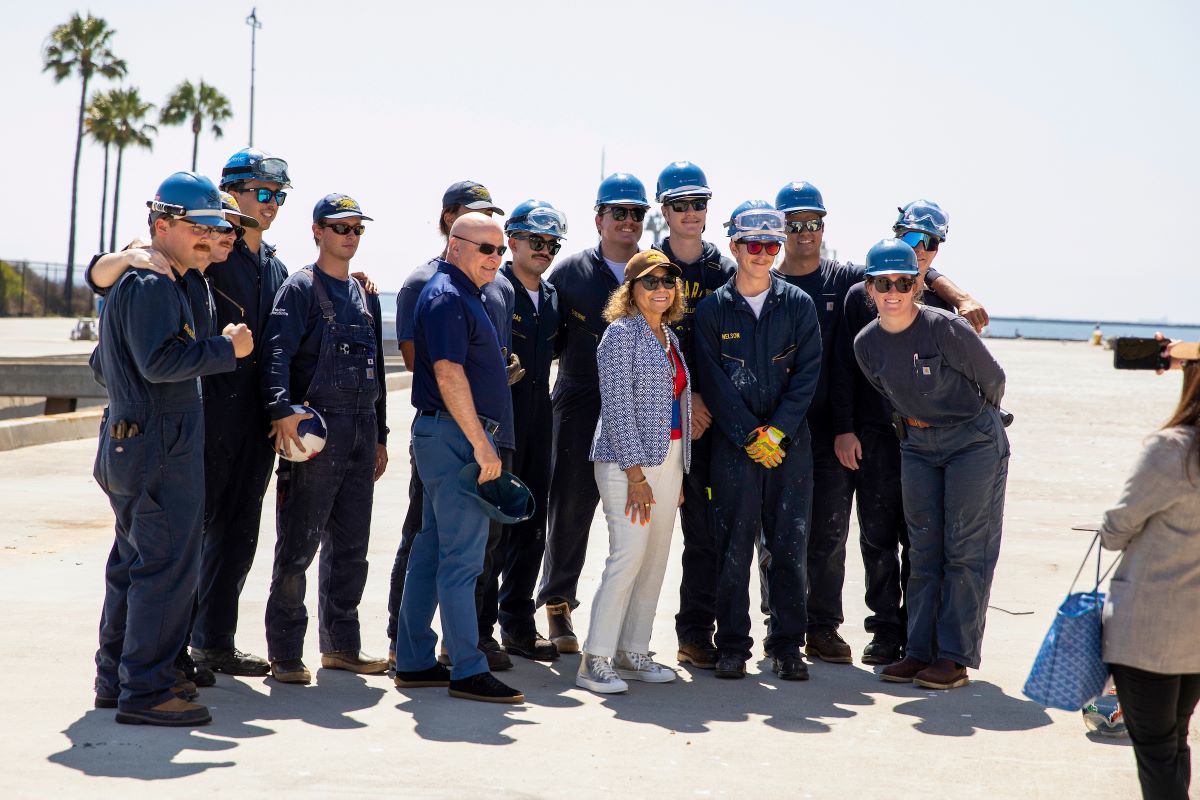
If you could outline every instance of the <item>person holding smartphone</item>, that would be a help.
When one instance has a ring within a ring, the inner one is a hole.
[[[861,330],[854,341],[854,354],[865,377],[894,407],[901,444],[903,507],[908,528],[911,571],[907,585],[907,653],[903,659],[882,669],[881,679],[945,690],[968,685],[967,668],[978,669],[989,591],[999,553],[1009,449],[999,410],[1005,387],[1005,374],[965,318],[915,302],[919,271],[914,249],[900,239],[885,239],[870,249],[866,261],[867,290],[880,316]]]

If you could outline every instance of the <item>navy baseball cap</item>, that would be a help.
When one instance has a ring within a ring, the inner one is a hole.
[[[461,469],[458,475],[459,488],[474,499],[488,517],[503,524],[515,524],[531,518],[536,507],[536,502],[530,491],[522,481],[510,472],[503,470],[498,478],[479,484],[480,466],[477,462],[470,462]]]
[[[373,221],[371,217],[364,215],[357,201],[346,195],[338,193],[334,193],[325,196],[315,205],[313,213],[313,221],[318,222],[323,219],[339,219],[359,216],[362,220]]]
[[[489,210],[503,217],[506,213],[494,204],[489,191],[481,184],[471,181],[460,181],[450,186],[443,195],[442,205],[443,209],[458,205],[470,210],[477,211]]]

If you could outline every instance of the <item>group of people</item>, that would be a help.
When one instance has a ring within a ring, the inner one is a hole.
[[[638,249],[651,199],[636,176],[616,172],[598,186],[594,223],[600,242],[554,263],[567,235],[567,217],[547,201],[525,200],[507,217],[478,182],[456,182],[443,195],[439,223],[446,248],[411,273],[396,299],[399,352],[413,375],[409,505],[390,582],[387,658],[362,652],[358,610],[365,584],[374,485],[388,465],[381,314],[374,284],[350,266],[371,219],[348,195],[328,194],[312,210],[316,260],[290,275],[264,238],[291,188],[286,160],[249,148],[230,157],[217,184],[196,173],[175,173],[148,204],[150,240],[94,258],[86,277],[105,298],[93,367],[108,389],[95,472],[117,515],[97,657],[96,706],[116,708],[120,722],[190,726],[210,719],[196,695],[219,672],[307,684],[305,574],[320,549],[317,598],[321,667],[376,675],[393,667],[400,688],[447,687],[454,697],[518,703],[524,695],[493,677],[515,656],[546,661],[581,652],[576,684],[600,693],[625,691],[629,681],[668,682],[677,672],[650,657],[649,641],[677,514],[684,530],[676,661],[723,678],[742,678],[752,654],[750,574],[758,566],[768,630],[763,649],[781,680],[808,679],[804,655],[850,664],[854,651],[840,634],[849,514],[856,494],[871,638],[859,656],[887,680],[954,689],[978,666],[988,591],[998,555],[1008,449],[999,410],[1005,376],[976,335],[988,318],[983,308],[931,265],[948,232],[947,212],[925,199],[907,204],[861,268],[822,256],[826,208],[818,188],[800,181],[785,184],[774,201],[742,202],[725,222],[725,247],[703,240],[712,192],[700,167],[682,160],[663,169],[654,194],[670,234],[652,250]],[[238,600],[255,553],[262,504],[277,452],[276,544],[266,615],[266,658],[237,650]],[[609,552],[583,644],[572,620],[592,519],[601,505],[609,527]],[[530,500],[528,513],[507,515],[488,499],[511,486]],[[308,454],[299,428],[316,414],[325,425],[325,449]],[[442,646],[429,625],[440,605]]]

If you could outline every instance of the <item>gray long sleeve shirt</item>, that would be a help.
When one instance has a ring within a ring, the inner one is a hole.
[[[867,380],[889,399],[899,413],[937,427],[953,425],[974,419],[987,403],[998,407],[1004,394],[1005,373],[966,320],[950,312],[921,306],[912,324],[900,333],[888,333],[876,319],[861,330],[854,340],[855,357]]]

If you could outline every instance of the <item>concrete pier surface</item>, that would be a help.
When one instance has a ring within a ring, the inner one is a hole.
[[[1130,798],[1138,795],[1134,758],[1127,741],[1088,737],[1079,714],[1045,710],[1020,694],[1032,660],[1086,550],[1090,534],[1071,531],[1071,525],[1093,521],[1115,499],[1144,437],[1167,417],[1179,395],[1179,375],[1115,372],[1108,352],[1081,344],[990,341],[1009,378],[1005,406],[1015,414],[1003,550],[993,589],[982,665],[967,688],[942,693],[882,682],[856,659],[865,644],[862,560],[851,528],[843,633],[855,650],[855,665],[814,664],[808,683],[782,683],[756,658],[745,681],[717,681],[710,672],[683,670],[672,685],[633,685],[626,695],[599,697],[573,685],[578,656],[565,656],[551,666],[522,660],[501,678],[526,692],[528,702],[514,708],[450,699],[444,689],[397,690],[388,676],[363,677],[318,668],[314,567],[309,582],[310,625],[305,656],[316,677],[310,688],[225,676],[200,696],[212,709],[213,724],[193,730],[116,725],[112,711],[93,710],[92,678],[105,560],[112,542],[112,512],[91,477],[95,440],[61,442],[0,453],[6,521],[0,528],[0,598],[5,646],[0,651],[5,731],[0,740],[0,783],[6,797],[147,797],[373,795],[411,798],[558,797],[635,793],[647,797],[826,797]],[[389,577],[406,506],[408,393],[391,393],[391,466],[377,486],[368,584],[361,610],[365,651],[383,655]],[[265,656],[263,614],[274,542],[273,487],[266,501],[258,557],[243,594],[238,647]],[[660,660],[673,665],[681,547],[678,530],[651,640]],[[593,523],[576,624],[586,636],[590,604],[607,552],[607,531],[599,515]]]

